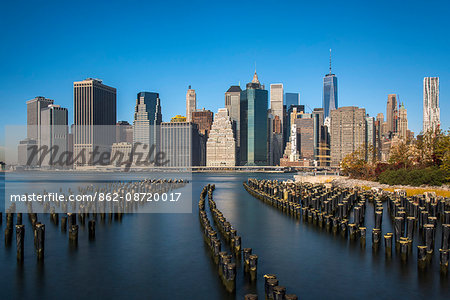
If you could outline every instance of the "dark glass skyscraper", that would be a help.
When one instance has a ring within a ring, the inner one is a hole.
[[[289,110],[290,106],[295,105],[299,105],[299,94],[297,93],[285,93],[285,101],[286,109]]]
[[[329,74],[326,74],[323,80],[324,85],[323,86],[323,100],[324,118],[326,118],[330,116],[331,109],[332,110],[334,110],[338,108],[338,99],[337,82],[337,78],[335,74],[332,74],[331,69],[331,48],[330,50],[330,61]]]
[[[240,164],[249,166],[256,165],[268,165],[268,119],[267,111],[268,105],[268,93],[260,83],[255,72],[252,82],[248,83],[245,90],[241,92],[240,101],[240,141],[241,145],[240,152]]]

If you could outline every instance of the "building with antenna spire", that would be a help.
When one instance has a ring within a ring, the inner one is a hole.
[[[323,80],[323,100],[324,118],[330,117],[330,112],[338,108],[338,98],[337,83],[337,79],[336,75],[332,73],[331,62],[331,48],[330,51],[329,74],[326,74]]]
[[[252,81],[246,85],[246,89],[240,93],[240,164],[249,166],[258,165],[267,165],[268,161],[268,93],[260,83],[256,71],[255,72]]]

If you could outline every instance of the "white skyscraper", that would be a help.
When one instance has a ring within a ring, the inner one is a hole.
[[[206,162],[207,166],[236,166],[236,141],[233,130],[233,122],[229,116],[228,109],[222,107],[215,115],[214,121],[207,142],[207,155]]]
[[[192,90],[190,85],[186,95],[186,120],[187,122],[191,122],[192,118],[192,111],[193,113],[196,109],[196,93],[194,89],[193,88]]]
[[[271,84],[270,87],[270,106],[271,112],[274,117],[278,115],[282,123],[283,117],[283,94],[284,96],[283,88],[283,84],[279,83],[281,84]]]
[[[424,133],[431,129],[433,130],[440,125],[440,120],[439,97],[439,77],[425,77],[423,83],[423,131]]]

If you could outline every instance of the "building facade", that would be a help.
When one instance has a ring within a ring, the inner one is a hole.
[[[39,127],[41,124],[41,110],[54,103],[54,100],[49,99],[39,96],[26,102],[27,106],[27,138],[32,139],[38,141],[39,137]]]
[[[330,68],[330,73],[325,75],[323,79],[323,104],[322,108],[324,109],[324,118],[326,118],[330,116],[331,111],[337,109],[338,107],[338,94],[337,79],[336,75],[331,73],[331,66]]]
[[[56,146],[57,152],[50,152],[49,155],[43,157],[41,166],[53,166],[59,168],[67,168],[66,161],[61,164],[59,162],[60,155],[68,150],[68,109],[52,104],[40,110],[41,112],[41,121],[40,132],[39,147],[46,146],[50,149]]]
[[[201,110],[197,110],[191,113],[192,119],[192,123],[193,123],[197,124],[199,129],[199,133],[203,135],[207,138],[213,122],[213,112],[209,110],[205,110],[204,108]]]
[[[268,113],[267,109],[268,105],[268,93],[260,83],[257,74],[255,73],[252,82],[248,83],[245,90],[241,92],[240,101],[240,165],[268,165]]]
[[[365,109],[351,106],[352,107],[342,107],[335,110],[331,111],[331,124],[330,128],[331,136],[331,164],[334,166],[339,166],[343,158],[361,147],[364,147],[366,138],[366,116]]]
[[[153,145],[158,149],[160,145],[160,127],[162,120],[161,107],[159,95],[158,93],[150,92],[141,92],[137,94],[133,126],[133,143],[140,143],[149,147]]]
[[[439,96],[439,77],[425,77],[423,83],[423,132],[427,132],[429,130],[435,130],[440,124],[440,119]]]
[[[134,132],[133,126],[127,121],[120,121],[116,123],[116,137],[115,142],[118,143],[124,142],[128,143],[133,144],[133,140]]]
[[[386,127],[387,132],[393,134],[397,133],[397,112],[398,114],[397,107],[397,95],[395,94],[389,94],[388,97],[387,105],[386,110],[386,117],[387,129]]]
[[[193,88],[192,90],[190,85],[186,94],[186,120],[187,122],[191,122],[191,118],[192,118],[191,114],[196,110],[196,93],[194,89]]]
[[[111,146],[114,142],[115,138],[116,110],[116,89],[106,85],[99,79],[88,78],[88,79],[74,83],[74,130],[73,134],[74,142],[74,157],[78,157],[81,152],[85,152],[84,157],[87,158],[89,153],[92,153],[97,146],[99,152],[111,151]],[[77,166],[90,164],[90,159],[85,160],[76,160],[75,165]]]
[[[365,141],[367,149],[366,160],[370,161],[374,161],[375,160],[377,156],[376,152],[377,147],[376,130],[375,123],[375,118],[367,115],[366,118],[366,141]]]
[[[161,150],[164,154],[167,161],[166,167],[176,167],[183,168],[195,166],[199,166],[202,164],[201,160],[202,154],[200,136],[198,129],[198,125],[188,122],[163,122],[161,125]]]
[[[398,135],[400,139],[407,140],[408,138],[408,128],[407,111],[403,103],[402,103],[399,109],[398,116],[398,121],[397,119],[398,127]]]
[[[290,106],[295,105],[300,105],[300,101],[299,100],[300,98],[299,93],[292,93],[286,92],[284,96],[284,103],[286,107],[287,111],[288,110]]]
[[[207,142],[206,149],[207,156],[206,159],[206,165],[219,167],[228,166],[236,166],[236,157],[237,151],[235,135],[233,127],[233,122],[229,116],[227,108],[222,108],[216,113]]]

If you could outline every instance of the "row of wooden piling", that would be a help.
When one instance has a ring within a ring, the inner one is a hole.
[[[225,217],[222,212],[218,209],[216,204],[213,198],[213,192],[216,186],[212,184],[208,190],[208,202],[214,223],[215,223],[219,231],[225,239],[229,244],[231,251],[236,258],[236,260],[240,260],[241,256],[241,252],[243,252],[244,272],[250,274],[251,281],[255,281],[257,276],[257,269],[258,257],[256,254],[252,254],[252,248],[242,248],[242,241],[241,236],[237,235],[237,231],[232,225]]]
[[[422,195],[418,195],[407,197],[405,191],[401,190],[396,190],[391,197],[387,197],[387,206],[389,214],[394,225],[394,233],[396,248],[400,248],[401,255],[402,259],[406,259],[412,247],[412,242],[415,237],[418,241],[417,252],[418,267],[423,270],[429,265],[435,249],[436,239],[436,232],[439,227],[441,228],[441,246],[439,249],[439,255],[440,269],[443,274],[448,272],[450,245],[449,247],[450,233],[450,209],[447,199],[441,197],[437,197],[435,193],[427,192]]]
[[[127,201],[127,194],[131,194],[133,198],[137,194],[162,194],[185,186],[189,181],[182,179],[145,179],[138,181],[120,181],[109,183],[102,187],[90,185],[85,187],[78,187],[78,191],[77,195],[81,197],[88,196],[96,197],[96,201],[55,201],[37,202],[41,207],[41,212],[50,214],[59,213],[75,212],[81,215],[89,213],[103,213],[116,214],[120,220],[124,213],[130,213],[138,211],[139,207],[145,206],[147,197],[143,197],[140,201]],[[70,196],[74,197],[74,192],[69,188],[66,193],[60,187],[59,194],[67,200]],[[33,203],[30,201],[26,202],[28,212],[33,212]],[[41,195],[47,195],[48,193],[45,189]],[[104,197],[103,201],[99,201],[99,197]],[[105,200],[107,196],[110,200]],[[113,199],[116,201],[111,201]]]
[[[214,263],[218,266],[218,272],[221,279],[226,289],[230,292],[234,292],[236,287],[236,263],[232,261],[233,255],[229,254],[225,251],[221,251],[222,245],[217,233],[212,227],[208,218],[207,214],[205,210],[205,198],[209,192],[211,196],[214,189],[213,185],[209,185],[204,187],[201,193],[199,203],[199,211],[200,223],[203,229],[203,233],[205,241],[211,252],[213,256]]]
[[[46,208],[43,210],[49,213],[51,222],[56,226],[60,226],[62,232],[68,231],[68,239],[71,244],[76,245],[78,241],[79,229],[77,222],[77,217],[80,224],[84,226],[87,219],[88,227],[88,235],[90,240],[95,239],[95,233],[97,214],[99,215],[103,222],[108,217],[111,222],[114,214],[116,220],[121,220],[123,212],[119,211],[99,212],[80,209],[84,206],[79,206],[78,213],[66,212],[68,213],[59,213],[61,207],[57,207],[62,204],[58,202],[51,203],[56,206],[51,206],[49,202],[42,203],[37,202]],[[15,213],[17,205],[13,202],[6,212],[5,245],[8,246],[12,243],[13,232],[15,227],[17,257],[18,261],[23,261],[25,248],[25,226],[23,223],[23,214],[19,212]],[[103,190],[105,191],[120,187],[120,191],[125,192],[127,188],[131,188],[132,193],[147,192],[154,192],[156,188],[159,191],[166,191],[183,186],[188,182],[184,180],[159,180],[147,179],[141,181],[128,183],[120,182],[116,184],[110,184],[108,189]],[[38,214],[33,212],[32,203],[27,201],[28,214],[27,215],[33,230],[34,240],[34,244],[38,260],[43,260],[45,253],[45,225],[38,221]],[[79,192],[93,191],[94,186],[89,186],[85,188],[79,188]],[[16,217],[16,225],[14,225],[14,214]],[[2,216],[0,211],[0,225],[2,220]],[[75,203],[72,208],[77,207]],[[61,214],[61,219],[58,218]],[[100,191],[101,189],[94,189]]]
[[[241,258],[241,252],[243,253],[244,269],[244,273],[249,273],[251,281],[257,281],[257,268],[258,256],[252,253],[252,248],[244,248],[241,250],[242,241],[236,230],[226,219],[222,212],[218,209],[213,197],[213,192],[215,189],[215,185],[208,185],[204,187],[200,196],[199,207],[200,217],[201,223],[204,229],[204,234],[206,241],[210,248],[214,256],[215,263],[219,265],[219,274],[223,279],[224,265],[234,256],[236,263],[232,264],[234,268]],[[265,283],[265,299],[286,300],[295,300],[299,298],[293,294],[286,294],[286,288],[278,285],[277,275],[269,274],[264,275]],[[205,209],[205,199],[207,195],[208,201],[213,220],[219,231],[228,243],[233,255],[227,255],[227,252],[220,252],[220,241],[217,236],[217,232],[213,230],[209,222]],[[233,291],[235,286],[235,281],[232,285],[224,279],[223,281],[228,291]],[[244,299],[258,299],[258,294],[247,294]]]
[[[383,202],[387,201],[389,211],[394,223],[394,233],[387,232],[384,236],[384,242],[386,255],[391,256],[393,240],[402,260],[406,261],[412,248],[414,233],[417,227],[422,235],[424,244],[418,246],[418,265],[422,268],[430,261],[433,252],[436,227],[442,221],[442,239],[440,253],[440,264],[442,272],[447,272],[448,268],[449,226],[446,222],[450,219],[450,200],[442,197],[434,197],[431,201],[427,199],[428,195],[409,197],[403,192],[389,193],[381,193],[377,191],[367,191],[357,188],[353,189],[333,187],[325,187],[325,185],[301,184],[290,182],[280,182],[276,180],[263,180],[249,179],[244,185],[245,189],[253,196],[283,211],[320,227],[324,227],[335,234],[339,232],[344,237],[349,237],[351,241],[359,238],[362,246],[366,245],[365,209],[368,202],[373,203],[375,223],[372,233],[372,248],[377,251],[382,241]]]

